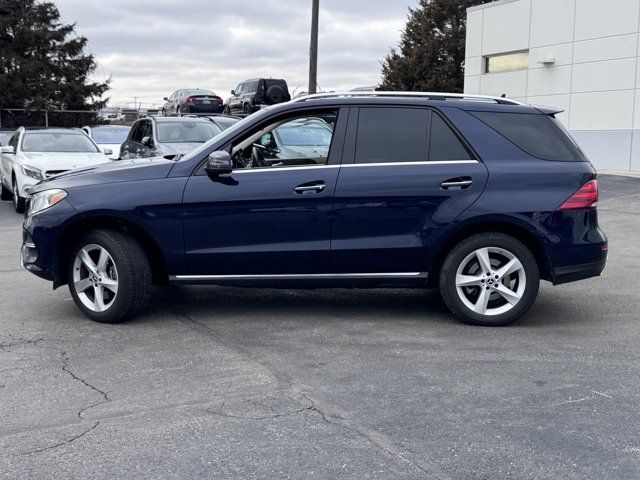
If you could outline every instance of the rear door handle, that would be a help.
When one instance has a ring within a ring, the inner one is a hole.
[[[315,183],[305,184],[301,185],[294,188],[294,191],[299,194],[319,193],[325,190],[326,186],[325,182],[313,182]]]
[[[446,189],[454,188],[461,189],[465,189],[471,186],[473,182],[470,178],[466,177],[456,178],[447,180],[441,183],[441,188]]]

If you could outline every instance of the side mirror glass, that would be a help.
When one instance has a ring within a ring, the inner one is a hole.
[[[233,169],[233,165],[231,157],[229,153],[225,151],[217,151],[210,154],[207,160],[205,171],[210,175],[217,176],[221,175],[230,174]]]
[[[164,102],[165,101],[169,101],[167,97],[163,97]]]
[[[147,136],[146,136],[142,138],[141,143],[145,146],[150,146],[152,143],[151,137]]]
[[[235,92],[235,90],[231,90],[231,94],[233,95],[237,94]]]
[[[14,154],[14,147],[12,146],[2,146],[4,147],[0,147],[0,153],[10,154]]]
[[[113,154],[113,150],[110,148],[104,148],[103,151],[104,154],[107,155],[111,155]]]

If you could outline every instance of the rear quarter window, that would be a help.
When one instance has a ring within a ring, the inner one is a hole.
[[[555,119],[543,114],[534,114],[499,112],[469,112],[495,130],[515,145],[528,154],[541,159],[555,161],[587,161],[579,149],[557,124]]]

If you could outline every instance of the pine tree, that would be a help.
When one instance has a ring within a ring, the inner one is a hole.
[[[382,78],[380,90],[462,92],[464,84],[463,66],[465,57],[466,23],[466,9],[471,6],[486,3],[491,0],[420,0],[418,7],[409,9],[409,19],[402,34],[399,51],[393,48],[382,63]]]
[[[58,9],[51,1],[33,0],[0,0],[0,108],[56,109],[81,109],[96,110],[103,107],[107,100],[102,98],[109,88],[109,82],[93,82],[90,78],[96,67],[93,55],[84,52],[87,42],[87,38],[74,35],[75,25],[62,23]]]

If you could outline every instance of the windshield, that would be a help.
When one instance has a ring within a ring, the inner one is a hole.
[[[96,153],[100,151],[85,133],[63,133],[41,132],[29,132],[24,135],[22,142],[22,150],[25,152],[65,152],[88,153]]]
[[[202,143],[211,139],[222,131],[220,127],[210,122],[163,122],[158,124],[157,129],[158,141],[161,143]]]
[[[130,129],[129,127],[122,128],[106,127],[96,127],[91,130],[91,135],[95,142],[99,144],[122,144],[126,139]]]
[[[276,129],[277,134],[280,138],[281,142],[286,146],[330,146],[332,135],[331,131],[321,127],[296,126],[286,127]]]

